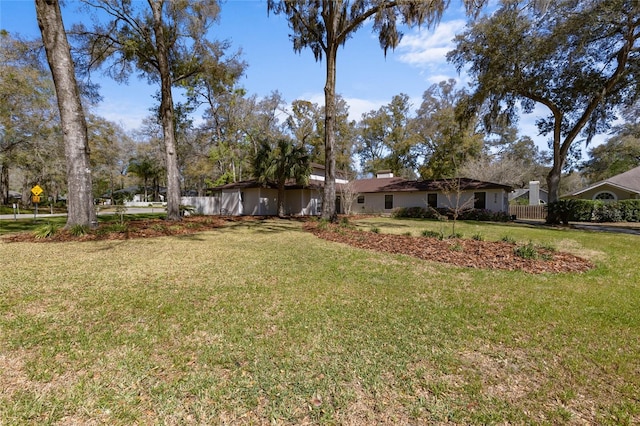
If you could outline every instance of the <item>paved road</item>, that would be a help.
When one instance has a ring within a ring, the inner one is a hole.
[[[640,235],[640,224],[630,223],[616,223],[612,224],[602,223],[572,222],[567,227],[569,228],[597,232],[620,233],[636,235]],[[516,220],[515,223],[520,223],[528,225],[544,227],[546,226],[553,227],[553,225],[546,225],[545,221],[532,220],[528,220]]]
[[[34,219],[34,213],[32,209],[29,213],[24,213],[29,210],[21,209],[19,214],[6,214],[0,215],[0,220],[29,219]],[[157,207],[155,208],[147,208],[131,207],[126,210],[125,214],[161,213],[166,212],[166,209]],[[62,216],[66,216],[66,213],[58,213],[50,214],[48,210],[40,208],[38,213],[35,217],[39,219],[50,217]],[[116,214],[113,210],[98,212],[99,215],[103,215]]]

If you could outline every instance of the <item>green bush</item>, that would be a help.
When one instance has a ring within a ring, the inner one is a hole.
[[[392,216],[396,218],[403,218],[426,219],[440,219],[440,214],[436,210],[431,208],[415,207],[404,207],[393,210]]]
[[[502,243],[503,242],[509,243],[511,244],[515,244],[516,242],[516,241],[512,236],[506,235],[501,238]]]
[[[78,237],[86,235],[89,231],[89,227],[85,225],[77,224],[71,227],[69,231],[71,235]]]
[[[570,221],[585,222],[640,222],[640,200],[603,201],[598,200],[564,199],[547,205],[548,222],[553,223],[557,223],[561,222],[567,225]]]
[[[443,208],[436,209],[432,208],[414,207],[404,207],[394,210],[392,217],[399,218],[430,219],[440,219],[453,216],[451,209]],[[457,219],[460,220],[486,221],[505,222],[509,220],[509,215],[504,212],[495,212],[484,209],[468,209],[459,212]]]
[[[458,218],[460,220],[486,221],[501,222],[507,222],[510,218],[508,214],[504,212],[496,212],[485,209],[470,209],[462,212]]]
[[[440,240],[444,240],[444,236],[442,232],[440,232],[429,230],[423,230],[421,233],[422,236],[428,238],[436,238]]]
[[[39,227],[34,231],[34,235],[36,239],[48,238],[52,237],[58,230],[60,226],[50,223],[45,224]]]
[[[520,246],[514,247],[514,253],[515,255],[525,259],[538,259],[538,252],[531,240],[528,244]]]

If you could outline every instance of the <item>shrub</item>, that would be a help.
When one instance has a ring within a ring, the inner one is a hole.
[[[379,228],[374,226],[370,228],[370,232],[378,234],[380,233],[380,229]]]
[[[593,207],[592,220],[596,222],[619,222],[623,220],[622,213],[619,206],[617,202],[616,203],[599,201],[595,201]]]
[[[70,231],[69,231],[71,235],[78,237],[86,235],[89,231],[89,228],[85,225],[76,224],[71,227]]]
[[[318,229],[322,231],[325,231],[329,229],[330,227],[330,221],[326,219],[323,218],[322,220],[321,218],[318,224]]]
[[[351,229],[355,229],[355,227],[354,225],[350,223],[349,219],[346,217],[342,217],[339,222],[339,227],[344,228]]]
[[[520,246],[514,248],[514,253],[515,255],[525,259],[536,259],[538,256],[538,252],[531,240],[528,244]]]
[[[640,221],[640,200],[623,200],[614,202],[597,200],[565,199],[547,205],[548,222],[553,223],[561,222],[567,225],[569,221],[590,222],[619,222],[623,221],[632,222],[636,222]]]
[[[429,230],[424,230],[420,233],[423,237],[432,238],[436,238],[440,240],[444,240],[444,236],[442,232],[433,231]]]
[[[484,241],[484,238],[482,234],[478,233],[477,233],[472,236],[473,241],[474,240],[479,241]]]
[[[43,225],[39,227],[34,231],[34,235],[36,239],[48,238],[52,237],[58,230],[60,226],[50,223],[45,224],[47,225]]]
[[[125,223],[115,223],[108,225],[110,226],[105,227],[105,233],[113,232],[116,233],[126,233],[128,230],[128,225],[125,221]]]
[[[501,222],[505,222],[509,221],[509,215],[504,212],[496,212],[485,209],[470,209],[462,212],[458,219],[461,220],[486,221]]]
[[[393,211],[392,216],[396,218],[403,218],[426,219],[439,219],[440,213],[432,208],[414,207],[403,207],[397,209]]]
[[[454,251],[460,252],[463,251],[463,247],[459,242],[455,242],[455,243],[450,246],[449,245],[449,250]]]
[[[506,235],[502,237],[501,240],[503,242],[514,244],[516,243],[516,241],[512,236]]]

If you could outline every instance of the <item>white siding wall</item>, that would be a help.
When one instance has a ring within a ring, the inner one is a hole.
[[[194,207],[197,214],[208,215],[216,215],[220,214],[220,196],[206,197],[181,197],[181,204],[186,206],[190,206]]]
[[[268,188],[248,188],[243,191],[244,193],[243,214],[246,215],[262,216],[267,215],[277,215],[277,190]]]
[[[321,196],[320,192],[316,190],[302,189],[298,190],[290,190],[286,192],[285,213],[291,215],[316,215],[320,213],[318,209],[319,203]]]
[[[384,213],[390,213],[395,209],[405,207],[418,207],[427,208],[427,192],[390,192],[388,193],[369,193],[363,194],[365,199],[363,204],[358,204],[357,199],[353,201],[352,210],[353,214]],[[453,208],[456,204],[456,200],[459,207],[470,208],[474,208],[474,192],[463,192],[460,196],[459,201],[457,194],[449,194],[437,193],[437,208]],[[486,193],[486,209],[496,212],[503,211],[508,212],[508,203],[507,199],[508,195],[505,191],[497,189],[493,190],[476,191]],[[385,209],[385,195],[393,195],[393,209]]]
[[[221,214],[226,215],[238,215],[242,214],[242,210],[241,206],[240,197],[241,191],[236,189],[232,190],[223,190],[221,193]]]

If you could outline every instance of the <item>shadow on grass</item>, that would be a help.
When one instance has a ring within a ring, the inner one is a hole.
[[[302,225],[305,221],[314,219],[304,218],[287,217],[283,218],[262,216],[258,217],[226,218],[225,225],[221,230],[230,229],[246,229],[263,234],[289,232],[303,232]]]

